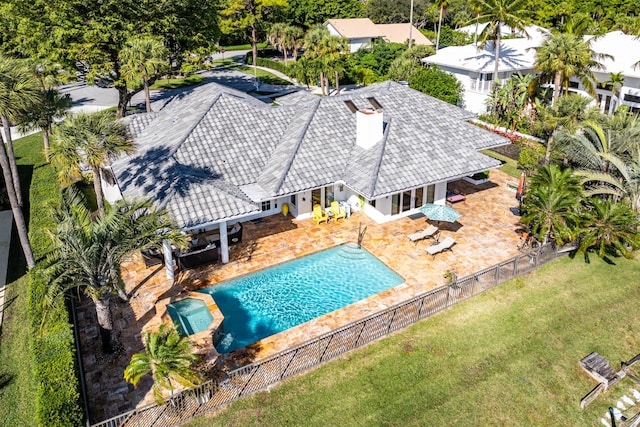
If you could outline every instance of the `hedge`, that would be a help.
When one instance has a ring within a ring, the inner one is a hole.
[[[39,426],[73,426],[82,425],[83,417],[79,390],[78,369],[73,331],[65,301],[59,301],[54,306],[44,304],[48,283],[39,264],[29,272],[29,286],[27,306],[29,321],[32,357],[34,361],[35,369],[34,375],[37,386],[36,409],[36,419]],[[49,241],[46,230],[55,225],[51,213],[52,207],[58,204],[60,199],[60,191],[52,167],[44,162],[43,158],[35,162],[32,179],[30,189],[30,211],[29,234],[35,257],[40,259],[45,255]],[[41,151],[42,139],[38,138],[33,144],[33,150]]]

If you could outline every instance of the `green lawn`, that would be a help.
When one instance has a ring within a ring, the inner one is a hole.
[[[518,163],[517,161],[491,150],[482,150],[482,153],[486,155],[494,158],[504,163],[500,168],[502,171],[516,178],[520,177],[522,170],[518,169]]]
[[[421,322],[391,337],[377,342],[273,389],[236,402],[215,417],[195,419],[189,426],[361,426],[365,425],[412,426],[465,426],[488,425],[509,426],[598,425],[608,406],[614,404],[632,383],[626,379],[583,411],[579,406],[580,399],[596,385],[578,365],[578,360],[595,350],[609,359],[615,367],[640,352],[640,336],[634,326],[640,324],[640,312],[637,308],[640,295],[640,261],[616,260],[617,266],[594,259],[587,265],[580,259],[565,258],[458,305],[430,319]]]
[[[292,84],[288,81],[280,78],[271,73],[266,71],[259,68],[255,68],[255,73],[260,81],[263,83],[275,85],[290,85]],[[243,72],[252,76],[254,75],[254,67],[247,65],[243,65],[233,64],[227,67]]]
[[[35,413],[36,387],[33,375],[34,368],[29,347],[30,343],[27,310],[28,279],[25,272],[26,268],[16,232],[14,230],[11,242],[4,317],[0,339],[0,419],[5,425],[20,426],[35,425]],[[14,141],[15,151],[20,174],[25,208],[25,217],[29,219],[29,209],[33,208],[33,218],[48,214],[37,206],[29,206],[29,191],[43,195],[50,191],[50,184],[57,190],[57,184],[51,169],[43,166],[42,143],[41,133],[37,133],[27,137]],[[30,230],[36,256],[40,255],[35,248],[45,237],[43,231]],[[34,184],[36,188],[29,188]],[[44,197],[43,202],[49,199]]]
[[[149,88],[154,90],[163,89],[174,89],[182,87],[192,86],[201,83],[205,80],[205,77],[195,74],[184,78],[168,79],[160,79],[156,80],[154,84]]]

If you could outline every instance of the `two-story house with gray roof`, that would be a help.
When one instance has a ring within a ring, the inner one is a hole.
[[[137,145],[137,151],[114,162],[111,168],[113,179],[105,185],[105,197],[112,202],[120,198],[151,197],[157,206],[165,209],[185,232],[193,233],[220,228],[222,262],[228,262],[226,225],[281,213],[283,204],[287,204],[291,214],[299,219],[310,218],[314,203],[326,207],[334,200],[345,201],[350,199],[370,217],[380,223],[411,214],[426,202],[445,203],[447,182],[499,166],[499,161],[481,154],[480,150],[508,143],[506,139],[467,122],[472,116],[464,110],[399,84],[388,81],[337,96],[321,97],[299,92],[279,98],[277,106],[267,105],[243,93],[215,84],[209,84],[172,101],[160,112],[134,115],[125,119]]]

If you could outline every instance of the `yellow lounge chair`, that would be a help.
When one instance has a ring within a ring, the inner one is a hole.
[[[338,201],[333,201],[331,202],[331,206],[330,208],[333,214],[333,218],[337,220],[337,219],[342,218],[346,218],[346,209],[341,206],[340,205]]]
[[[328,218],[329,218],[328,214],[323,210],[319,204],[315,204],[313,207],[312,218],[318,225],[321,222],[328,222]]]

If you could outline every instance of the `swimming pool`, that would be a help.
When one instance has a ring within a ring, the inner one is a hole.
[[[167,310],[180,335],[192,335],[207,329],[213,320],[212,315],[205,302],[200,299],[192,298],[187,298],[167,305]]]
[[[226,353],[248,345],[265,338],[403,283],[404,279],[390,269],[367,251],[352,244],[347,244],[313,254],[214,286],[199,290],[213,296],[224,317],[223,325],[224,333],[216,348],[221,353]]]

